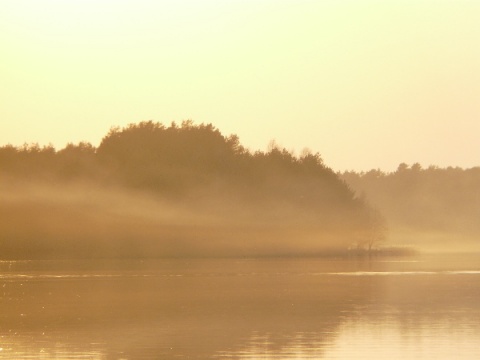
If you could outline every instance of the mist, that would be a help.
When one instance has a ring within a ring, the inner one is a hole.
[[[389,241],[393,244],[403,246],[412,246],[423,252],[480,252],[480,171],[480,167],[464,169],[457,167],[440,168],[436,166],[430,166],[424,169],[418,163],[411,165],[401,163],[395,172],[383,172],[379,170],[372,170],[364,173],[346,172],[340,175],[358,195],[363,197],[383,214],[388,221],[389,235]]]
[[[324,163],[320,155],[305,151],[298,157],[274,144],[265,152],[251,153],[242,146],[235,135],[225,136],[211,125],[195,125],[189,121],[169,126],[149,121],[122,128],[112,128],[97,149],[88,143],[70,144],[60,151],[50,146],[41,148],[36,143],[17,147],[9,145],[0,148],[0,240],[2,258],[69,258],[220,257],[311,256],[345,253],[351,248],[372,250],[372,246],[384,240],[382,218],[361,199]]]
[[[78,257],[121,258],[156,257],[236,257],[312,255],[347,248],[349,240],[346,229],[343,238],[339,220],[330,215],[327,227],[304,210],[280,202],[250,201],[219,195],[197,196],[193,199],[179,201],[165,200],[148,193],[115,187],[107,187],[85,182],[57,185],[44,182],[16,182],[2,179],[0,195],[0,225],[2,240],[0,244],[3,258],[37,258]]]
[[[0,148],[0,250],[3,258],[115,258],[317,256],[359,254],[408,254],[414,251],[431,252],[464,252],[479,251],[480,169],[442,168],[400,164],[396,172],[386,173],[376,170],[363,173],[347,172],[337,175],[324,163],[320,154],[305,150],[298,156],[272,142],[266,151],[253,153],[244,148],[236,135],[225,136],[211,124],[196,125],[189,121],[168,126],[150,121],[110,130],[97,148],[88,143],[70,144],[59,150],[34,144],[17,147],[9,145]]]

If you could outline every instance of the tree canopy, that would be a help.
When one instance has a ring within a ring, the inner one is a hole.
[[[29,183],[39,183],[72,190],[72,185],[81,183],[101,189],[123,189],[158,202],[166,201],[198,212],[195,222],[200,214],[210,217],[204,223],[213,222],[224,230],[227,225],[236,230],[232,240],[243,233],[256,241],[254,248],[261,248],[262,237],[273,239],[281,233],[291,233],[289,239],[284,240],[284,249],[295,249],[295,243],[306,237],[319,248],[323,245],[330,248],[345,249],[351,245],[371,248],[374,240],[382,238],[385,227],[383,218],[354,193],[323,161],[320,155],[305,151],[299,157],[273,144],[267,151],[251,152],[244,148],[236,135],[225,136],[211,124],[194,125],[192,120],[166,126],[157,122],[145,121],[122,128],[112,128],[97,148],[88,143],[70,144],[58,151],[51,146],[42,147],[33,144],[16,147],[9,145],[0,148],[0,178]],[[3,238],[15,236],[14,230],[3,234]],[[155,241],[162,242],[165,235],[158,235]],[[3,211],[8,215],[10,207],[4,206]],[[184,228],[191,224],[185,220]],[[132,229],[130,237],[136,236]],[[184,235],[174,235],[178,239]]]

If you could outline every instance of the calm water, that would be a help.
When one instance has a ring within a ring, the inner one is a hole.
[[[326,359],[480,359],[480,256],[461,257],[429,256],[411,258],[330,260],[319,259],[93,261],[56,261],[0,262],[0,359]]]

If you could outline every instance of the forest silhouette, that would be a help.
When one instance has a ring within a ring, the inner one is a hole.
[[[424,169],[417,163],[410,165],[402,162],[394,172],[386,173],[378,169],[360,173],[351,171],[339,174],[355,192],[379,209],[388,220],[389,234],[389,240],[397,244],[412,245],[421,250],[444,251],[480,251],[480,244],[478,240],[480,236],[480,167],[465,169],[454,167],[440,168],[434,165]]]
[[[386,228],[383,216],[354,193],[339,176],[324,164],[320,155],[305,151],[298,157],[272,143],[267,151],[251,152],[244,148],[236,135],[225,136],[211,124],[195,125],[191,120],[167,126],[150,120],[122,128],[112,128],[97,147],[84,142],[57,150],[52,146],[33,144],[17,147],[9,145],[0,148],[0,180],[2,184],[0,208],[0,258],[125,257],[297,256],[345,253],[349,249],[371,251],[385,240]]]

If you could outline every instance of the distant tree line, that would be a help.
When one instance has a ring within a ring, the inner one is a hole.
[[[364,206],[355,199],[354,193],[337,176],[331,169],[324,165],[320,155],[308,152],[299,157],[284,149],[273,147],[267,152],[258,151],[251,153],[240,144],[237,136],[233,135],[226,137],[210,124],[195,125],[190,121],[185,121],[179,126],[174,123],[169,127],[150,121],[132,124],[123,129],[113,128],[103,139],[98,149],[89,143],[70,144],[58,151],[52,146],[41,147],[37,144],[28,144],[18,147],[7,145],[0,148],[0,158],[1,174],[32,180],[74,181],[82,179],[146,190],[166,196],[187,196],[210,185],[215,186],[217,191],[222,191],[224,186],[256,199],[277,196],[282,199],[317,206]]]
[[[339,175],[354,191],[364,197],[382,211],[388,220],[390,228],[405,229],[426,233],[432,233],[457,234],[477,238],[480,233],[480,167],[465,169],[454,167],[440,168],[434,165],[424,169],[417,163],[410,165],[403,163],[398,166],[396,171],[387,173],[377,170],[371,170],[367,172],[345,172]]]
[[[185,203],[209,203],[208,212],[237,215],[240,202],[244,213],[250,213],[253,220],[272,224],[293,223],[299,226],[312,226],[318,231],[337,235],[338,239],[337,247],[351,246],[371,249],[385,239],[386,227],[383,217],[378,211],[374,210],[328,167],[324,164],[320,155],[305,151],[299,157],[277,146],[271,146],[269,150],[252,152],[244,148],[236,135],[224,136],[211,124],[194,125],[190,120],[168,126],[152,121],[145,121],[122,128],[112,128],[97,147],[85,142],[70,144],[58,151],[52,146],[40,147],[37,143],[18,147],[7,145],[0,148],[0,176],[4,179],[27,182],[41,182],[60,186],[81,182],[110,187],[123,188],[150,194],[151,199],[164,199]]]

